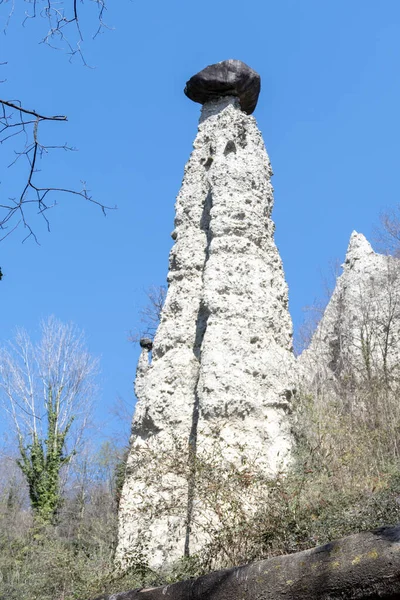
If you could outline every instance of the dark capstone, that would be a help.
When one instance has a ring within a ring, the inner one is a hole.
[[[141,348],[143,348],[149,351],[151,351],[153,346],[153,343],[151,339],[146,337],[140,339],[140,344]]]
[[[238,97],[241,108],[245,113],[249,114],[253,113],[257,103],[261,85],[260,75],[242,61],[230,59],[209,66],[204,69],[192,77],[187,83],[184,92],[189,99],[202,104],[226,96],[233,96]]]

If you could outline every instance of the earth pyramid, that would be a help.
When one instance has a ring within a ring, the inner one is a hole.
[[[289,463],[292,442],[288,418],[293,390],[295,360],[292,349],[292,324],[288,309],[288,291],[279,254],[274,242],[274,224],[271,219],[273,204],[272,170],[256,120],[250,114],[255,108],[260,88],[260,76],[241,61],[228,60],[206,68],[188,81],[185,92],[188,97],[203,104],[193,151],[185,169],[182,186],[177,198],[173,248],[170,252],[167,296],[154,341],[143,339],[135,384],[137,403],[133,421],[126,475],[120,502],[117,560],[124,566],[140,552],[152,567],[159,567],[197,551],[210,540],[208,523],[213,522],[212,510],[206,509],[196,487],[195,458],[214,451],[220,461],[235,461],[239,464],[252,460],[267,474],[272,475]]]
[[[326,397],[336,397],[347,404],[356,413],[370,410],[366,404],[366,398],[370,393],[375,399],[379,390],[395,387],[399,379],[400,363],[400,261],[398,257],[376,253],[363,234],[352,231],[341,275],[337,279],[334,291],[308,347],[299,358],[298,372],[307,393],[311,393],[317,402],[326,402]]]

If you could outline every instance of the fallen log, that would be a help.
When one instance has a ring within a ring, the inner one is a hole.
[[[393,527],[383,527],[370,532],[355,534],[312,549],[289,555],[280,556],[238,567],[214,572],[195,579],[156,588],[136,590],[103,596],[97,600],[323,600],[347,599],[390,600],[400,599],[400,525]]]

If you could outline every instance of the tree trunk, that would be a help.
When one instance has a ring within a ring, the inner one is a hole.
[[[393,527],[385,527],[369,532],[352,535],[316,548],[290,555],[280,556],[247,565],[211,573],[196,579],[157,588],[137,590],[105,596],[97,600],[296,600],[375,599],[400,599],[400,525]]]

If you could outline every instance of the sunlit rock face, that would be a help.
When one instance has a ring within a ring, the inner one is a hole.
[[[270,217],[273,205],[272,171],[262,138],[254,118],[241,110],[238,98],[230,96],[204,103],[193,152],[186,166],[181,190],[177,198],[175,224],[168,276],[169,289],[152,349],[144,343],[137,371],[135,389],[138,400],[133,420],[130,450],[120,506],[117,560],[126,565],[142,552],[152,567],[159,567],[198,550],[208,541],[201,499],[196,496],[196,481],[191,466],[195,457],[210,451],[218,443],[218,460],[255,461],[264,472],[272,475],[287,464],[290,457],[291,441],[288,419],[294,380],[294,358],[292,350],[292,325],[288,310],[288,292],[280,257],[274,242],[274,225]]]
[[[363,382],[368,383],[368,389],[372,390],[372,382],[377,385],[381,380],[387,383],[399,376],[400,356],[400,260],[394,257],[376,253],[363,235],[353,231],[351,236],[341,276],[337,280],[335,289],[308,348],[299,358],[299,365],[304,387],[315,394],[315,398],[326,393],[338,395],[343,400],[347,395],[354,394]]]

